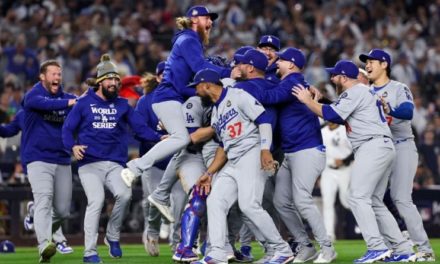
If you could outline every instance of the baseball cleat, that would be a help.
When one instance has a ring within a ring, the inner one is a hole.
[[[169,224],[161,223],[160,229],[159,236],[161,239],[168,239],[170,234],[170,226]]]
[[[318,256],[313,262],[314,263],[330,263],[337,258],[337,254],[333,248],[333,247],[328,248],[330,249],[321,250]]]
[[[106,236],[104,239],[105,246],[106,244],[109,248],[109,255],[113,258],[121,258],[122,256],[122,250],[121,250],[119,241],[110,241]]]
[[[54,243],[50,242],[49,242],[43,249],[40,254],[39,264],[40,263],[50,263],[50,260],[52,256],[56,254],[56,247]]]
[[[64,242],[56,243],[56,247],[57,251],[61,254],[69,254],[73,253],[73,248],[68,245],[66,241],[62,241]]]
[[[273,255],[266,255],[264,256],[260,259],[256,261],[255,261],[252,263],[259,264],[263,264],[269,261],[273,258]]]
[[[242,246],[240,250],[236,250],[234,251],[235,259],[236,262],[245,263],[253,262],[254,258],[251,252],[252,248],[249,246]]]
[[[416,262],[417,256],[416,258],[416,254],[413,253],[409,254],[397,254],[393,253],[394,254],[390,254],[392,255],[388,257],[381,261],[386,262]]]
[[[433,253],[421,252],[417,252],[416,255],[416,261],[419,262],[435,262],[435,255]]]
[[[291,262],[294,258],[294,256],[278,256],[276,255],[271,258],[271,259],[264,263],[265,264],[284,264],[291,263]]]
[[[315,260],[318,256],[319,253],[316,250],[312,244],[307,244],[309,245],[301,245],[296,256],[293,261],[293,263],[303,263],[308,261]]]
[[[226,264],[229,262],[224,262],[216,260],[208,256],[206,256],[206,257],[202,259],[197,261],[191,262],[191,264]]]
[[[174,223],[175,221],[175,220],[172,214],[170,207],[166,205],[164,205],[155,200],[150,194],[147,199],[153,205],[154,205],[169,222]]]
[[[131,187],[133,182],[134,181],[136,177],[134,173],[128,168],[124,168],[121,172],[121,177],[125,184],[129,187]]]
[[[383,260],[388,257],[391,256],[391,250],[385,249],[383,250],[367,250],[367,251],[361,258],[357,259],[354,260],[354,263],[372,263],[374,262]]]
[[[181,263],[191,263],[198,260],[198,255],[193,252],[192,248],[188,247],[187,248],[183,248],[177,249],[175,253],[172,258],[175,261]]]
[[[147,235],[145,235],[144,239],[143,237],[144,246],[145,250],[150,256],[155,257],[159,256],[160,250],[159,252],[159,248],[158,239],[153,239],[151,238]]]
[[[83,263],[103,263],[101,259],[98,255],[90,255],[92,256],[83,257]]]

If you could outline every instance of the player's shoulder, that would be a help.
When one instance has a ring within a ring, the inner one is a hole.
[[[387,86],[387,87],[395,89],[409,90],[408,86],[404,83],[394,80],[391,80]]]
[[[185,101],[183,105],[183,108],[187,109],[202,108],[202,102],[200,97],[198,96],[192,96]]]

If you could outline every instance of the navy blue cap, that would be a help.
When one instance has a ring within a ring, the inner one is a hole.
[[[165,68],[165,61],[162,61],[158,63],[156,67],[156,75],[158,75],[162,74]]]
[[[195,76],[194,77],[193,82],[188,85],[188,87],[194,87],[201,83],[205,82],[212,83],[221,83],[219,73],[211,69],[207,68],[206,68],[197,72]]]
[[[234,60],[238,63],[249,64],[260,70],[265,71],[268,65],[268,60],[265,54],[255,49],[250,49],[247,51],[242,55],[238,54],[234,56]]]
[[[230,67],[233,67],[237,65],[239,63],[235,60],[235,56],[238,55],[242,55],[247,51],[251,49],[254,49],[254,47],[250,46],[243,46],[239,48],[235,51],[234,56],[234,58],[232,60],[230,64]]]
[[[0,242],[0,253],[14,253],[15,251],[15,246],[12,242],[8,240],[3,240],[5,241]]]
[[[261,37],[259,42],[258,47],[270,46],[274,48],[277,51],[281,50],[280,49],[280,42],[279,38],[276,37],[272,35],[265,35]]]
[[[331,68],[326,68],[326,70],[329,74],[334,75],[344,75],[352,79],[357,79],[359,72],[359,70],[357,66],[352,61],[346,60],[341,60],[336,63],[335,67]]]
[[[217,19],[218,18],[218,14],[216,13],[211,13],[208,9],[207,7],[200,5],[195,5],[197,6],[193,6],[187,11],[186,16],[187,17],[207,16],[210,16],[211,20],[213,21]]]
[[[305,56],[301,50],[294,48],[288,48],[284,50],[284,51],[276,53],[280,59],[293,62],[298,68],[302,69],[305,65],[306,61]]]
[[[365,63],[368,59],[373,60],[378,60],[382,62],[387,62],[390,67],[391,65],[391,56],[386,52],[380,49],[373,49],[367,54],[361,54],[359,57],[360,61],[364,62]]]

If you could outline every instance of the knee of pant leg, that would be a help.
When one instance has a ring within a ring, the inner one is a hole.
[[[310,207],[311,204],[314,204],[314,201],[312,195],[304,191],[303,192],[295,193],[293,195],[293,199],[295,207],[300,211],[301,211],[309,207]]]
[[[118,200],[125,202],[127,202],[131,200],[132,194],[131,189],[127,189],[129,190],[126,190],[122,192],[115,194],[115,199]]]

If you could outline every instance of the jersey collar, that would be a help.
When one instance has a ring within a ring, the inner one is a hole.
[[[224,99],[227,93],[227,90],[229,89],[222,89],[222,90],[221,94],[219,98],[214,104],[217,108],[219,105]]]

